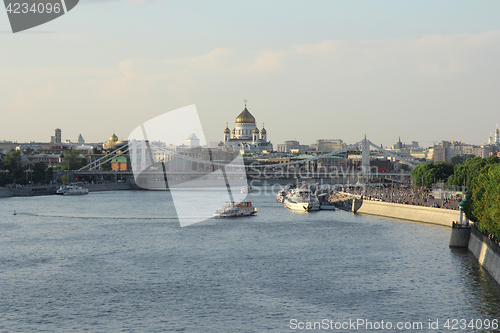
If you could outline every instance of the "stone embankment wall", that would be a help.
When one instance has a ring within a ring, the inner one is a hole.
[[[4,188],[0,189],[0,198],[5,197],[12,197],[13,195],[12,191],[8,188]]]
[[[9,197],[14,196],[12,197],[23,196],[38,196],[55,194],[56,188],[55,186],[24,186],[22,187],[18,187],[5,189],[1,189],[0,197]]]
[[[451,227],[453,221],[457,222],[459,219],[459,211],[445,209],[410,205],[368,200],[356,199],[356,205],[360,207],[354,212],[359,213],[375,215],[394,218],[421,222],[437,224]]]
[[[470,240],[469,241],[468,248],[480,263],[498,284],[500,284],[500,246],[497,245],[476,229],[475,228],[471,228]]]
[[[107,191],[122,190],[136,190],[141,189],[132,183],[125,182],[123,183],[116,183],[94,184],[89,184],[85,185],[89,190],[89,192]]]

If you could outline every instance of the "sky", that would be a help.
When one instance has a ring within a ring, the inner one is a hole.
[[[248,109],[255,117],[259,128],[265,123],[269,139],[275,146],[287,140],[296,140],[308,145],[319,139],[340,139],[353,144],[365,136],[375,143],[389,146],[400,140],[404,142],[418,141],[424,148],[442,140],[454,140],[483,145],[500,121],[500,1],[219,1],[81,0],[77,7],[62,17],[24,32],[12,34],[5,10],[0,8],[0,141],[48,141],[57,127],[62,129],[62,139],[75,142],[80,132],[87,142],[103,142],[114,132],[125,140],[134,129],[150,119],[195,103],[207,142],[221,141],[227,121],[231,129],[246,100]]]

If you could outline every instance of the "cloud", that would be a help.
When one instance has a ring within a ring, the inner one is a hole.
[[[309,64],[321,64],[325,71],[344,73],[355,75],[386,72],[414,75],[446,75],[467,71],[481,65],[479,59],[486,54],[498,54],[500,42],[500,30],[479,34],[431,35],[415,37],[353,41],[343,40],[331,40],[318,43],[293,45],[288,49],[246,52],[229,48],[216,48],[205,54],[191,57],[171,59],[129,59],[121,61],[119,65],[120,71],[128,77],[133,78],[144,76],[161,77],[189,76],[194,78],[200,75],[214,74],[229,75],[258,75],[289,70]]]
[[[125,59],[112,68],[50,68],[0,69],[0,75],[5,78],[0,84],[0,100],[8,101],[4,109],[9,116],[5,123],[15,120],[15,114],[25,114],[42,123],[44,118],[41,114],[50,114],[53,119],[64,119],[75,113],[86,116],[79,119],[97,119],[105,127],[122,124],[134,128],[146,118],[193,103],[200,105],[200,117],[207,110],[206,118],[211,126],[206,133],[208,137],[220,138],[220,128],[227,120],[227,104],[247,98],[252,101],[252,108],[264,110],[266,126],[275,127],[272,136],[276,136],[282,127],[280,139],[289,139],[289,128],[295,127],[298,118],[305,127],[314,129],[306,140],[315,141],[317,133],[325,133],[349,141],[354,132],[344,125],[354,121],[357,128],[415,128],[415,140],[421,140],[418,125],[408,125],[415,119],[425,119],[426,132],[440,131],[443,123],[449,124],[450,131],[458,131],[461,125],[471,122],[463,119],[455,121],[456,114],[468,114],[474,109],[475,121],[488,121],[488,110],[495,110],[500,102],[497,91],[498,87],[500,47],[500,30],[477,34],[429,35],[400,38],[351,41],[347,40],[332,40],[294,45],[287,48],[247,51],[224,47],[214,48],[205,53],[179,58],[149,59]],[[5,125],[1,129],[5,139],[18,134]],[[68,117],[66,126],[73,124]]]
[[[238,52],[228,48],[215,48],[206,54],[192,57],[176,59],[130,59],[120,62],[119,67],[122,72],[128,77],[149,76],[163,76],[182,72],[186,74],[202,73],[245,74],[257,72],[274,71],[283,68],[283,61],[286,57],[288,51],[270,51],[251,53]]]
[[[156,4],[161,5],[161,3],[155,0],[85,0],[81,2],[83,3],[81,4],[101,4],[113,2],[126,2],[137,6],[141,6],[149,4]]]
[[[405,73],[435,75],[444,75],[467,71],[481,65],[481,59],[490,54],[498,54],[500,43],[500,31],[491,31],[478,34],[454,34],[446,35],[442,34],[390,39],[380,39],[356,41],[339,40],[325,41],[320,43],[295,45],[292,47],[296,54],[304,56],[309,56],[328,59],[333,63],[341,63],[351,67],[356,65],[357,69],[352,68],[354,73],[367,72],[374,72],[386,70],[397,70]]]

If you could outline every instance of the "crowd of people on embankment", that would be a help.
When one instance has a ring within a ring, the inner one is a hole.
[[[500,246],[500,241],[498,237],[494,235],[487,232],[483,232],[484,235],[488,237],[488,239],[489,239],[494,243],[499,246]]]
[[[350,194],[357,195],[364,200],[370,200],[418,206],[439,208],[457,210],[459,209],[459,204],[462,199],[460,196],[444,199],[440,199],[434,198],[431,190],[425,188],[403,187],[399,188],[393,187],[384,188],[376,187],[374,188],[370,188],[362,189],[358,188],[350,189],[344,189],[344,191]]]
[[[331,194],[330,194],[328,198],[328,202],[332,202],[336,205],[335,206],[341,209],[350,211],[352,208],[352,196],[350,195],[345,194],[341,192],[335,192]]]

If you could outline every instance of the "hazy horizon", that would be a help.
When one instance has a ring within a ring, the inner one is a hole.
[[[126,139],[132,130],[149,119],[184,106],[196,104],[207,142],[222,141],[226,121],[232,129],[235,118],[243,109],[245,100],[260,129],[263,122],[275,147],[286,140],[296,140],[308,145],[319,139],[340,139],[348,143],[357,142],[366,135],[374,143],[390,146],[400,138],[402,142],[418,141],[423,148],[444,140],[483,145],[500,121],[497,110],[500,100],[498,92],[500,43],[500,24],[497,18],[500,3],[493,1],[468,2],[318,1],[277,1],[227,2],[122,0],[110,1],[82,0],[74,10],[55,20],[22,33],[12,34],[6,12],[0,15],[0,76],[0,107],[1,111],[0,140],[48,142],[56,127],[62,129],[62,139],[74,142],[81,133],[87,142],[101,142],[108,139],[114,128],[117,137]]]

